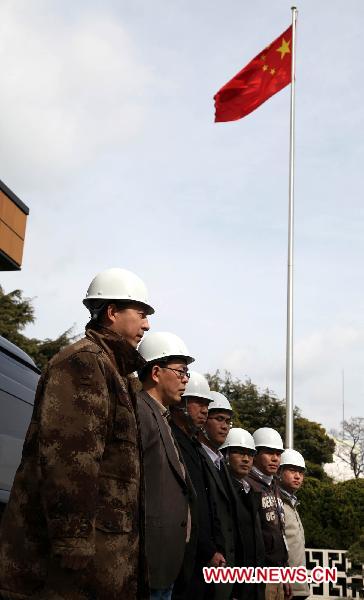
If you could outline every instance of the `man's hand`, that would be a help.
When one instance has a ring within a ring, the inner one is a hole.
[[[211,559],[208,564],[208,566],[215,567],[224,566],[226,565],[226,561],[224,557],[221,553],[217,552],[216,552]]]
[[[87,565],[90,559],[90,557],[86,556],[62,556],[60,560],[62,568],[71,569],[75,571],[81,570],[85,568]]]
[[[291,583],[283,583],[283,588],[284,592],[285,600],[291,600],[293,595]]]

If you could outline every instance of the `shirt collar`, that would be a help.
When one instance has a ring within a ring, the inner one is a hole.
[[[249,492],[251,488],[250,484],[244,479],[242,479],[241,482],[243,488],[245,492],[245,493],[249,493]]]
[[[237,479],[235,476],[234,479],[237,483],[241,489],[243,489],[246,494],[248,494],[251,488],[250,484],[244,478],[240,479]]]
[[[280,490],[281,494],[283,497],[288,499],[291,504],[293,508],[297,506],[299,504],[299,500],[298,499],[294,494],[289,492],[281,487],[280,486]]]
[[[155,399],[150,393],[146,392],[145,391],[152,400],[153,401],[163,417],[166,419],[168,419],[170,415],[170,413],[169,409],[165,407],[162,403]]]
[[[269,486],[271,485],[273,480],[273,476],[268,476],[264,474],[255,466],[253,466],[251,470],[252,473],[255,474],[256,477],[265,483]]]
[[[202,447],[203,447],[210,458],[217,468],[220,469],[221,460],[224,458],[222,452],[218,449],[217,452],[213,450],[203,443],[201,443]]]

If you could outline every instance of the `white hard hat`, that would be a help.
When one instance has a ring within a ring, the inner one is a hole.
[[[229,401],[222,393],[214,391],[211,391],[210,394],[212,401],[209,405],[208,410],[222,410],[232,412],[232,408],[230,403]]]
[[[282,439],[279,433],[275,430],[271,428],[267,427],[263,427],[256,430],[253,434],[253,436],[256,448],[260,447],[264,447],[283,451],[284,448]]]
[[[208,382],[206,378],[201,374],[194,371],[190,371],[190,378],[186,386],[185,391],[182,397],[197,397],[205,399],[211,402],[211,394]]]
[[[177,335],[167,332],[152,332],[142,339],[138,347],[138,351],[148,364],[149,363],[158,359],[170,357],[180,357],[186,360],[187,365],[191,363],[195,360],[190,354],[184,342]]]
[[[143,281],[135,274],[125,269],[117,268],[109,268],[96,275],[90,284],[83,302],[88,309],[90,306],[90,301],[95,300],[101,301],[106,300],[134,301],[142,304],[146,309],[148,314],[154,314],[154,309],[149,305],[147,289]]]
[[[281,461],[280,466],[290,465],[298,467],[305,469],[305,461],[301,453],[293,449],[285,449],[281,456]]]
[[[220,448],[221,449],[232,447],[240,447],[255,450],[255,445],[253,436],[247,431],[241,428],[231,428],[224,443]]]

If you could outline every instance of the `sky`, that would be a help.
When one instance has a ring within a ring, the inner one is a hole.
[[[289,123],[289,86],[242,120],[230,123],[214,123],[213,94],[291,24],[291,3],[286,0],[225,1],[148,0],[3,0],[0,5],[0,179],[30,207],[22,271],[0,274],[6,292],[19,287],[35,303],[36,323],[26,329],[26,335],[52,339],[73,325],[75,333],[81,333],[89,316],[81,301],[95,273],[116,265],[136,272],[146,283],[156,314],[150,319],[153,331],[170,331],[182,337],[197,360],[193,367],[200,372],[230,371],[234,377],[249,378],[262,390],[267,387],[282,399],[285,394],[285,368]],[[297,46],[294,306],[294,401],[305,417],[337,430],[342,419],[343,371],[344,375],[345,418],[363,416],[364,378],[364,292],[362,265],[364,253],[362,185],[364,130],[362,31],[364,4],[361,0],[306,0],[298,5]]]

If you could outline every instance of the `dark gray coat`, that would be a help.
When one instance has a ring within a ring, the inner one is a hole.
[[[189,437],[181,428],[172,422],[172,431],[177,441],[197,495],[195,501],[191,506],[192,518],[194,535],[187,545],[182,570],[173,588],[173,600],[198,600],[206,597],[207,587],[203,579],[202,568],[207,565],[217,549],[213,535],[214,521],[208,496],[207,483],[200,454],[201,444],[194,438]]]
[[[169,587],[176,579],[182,565],[186,543],[186,539],[189,490],[173,445],[165,418],[161,413],[154,399],[142,390],[137,396],[143,450],[146,504],[146,551],[151,589],[160,589]]]
[[[203,448],[201,448],[200,453],[205,471],[207,475],[208,486],[212,508],[214,515],[214,536],[218,550],[225,556],[227,566],[236,566],[240,562],[238,558],[239,544],[240,536],[237,507],[238,499],[225,462],[221,461],[219,471]],[[230,598],[232,592],[233,584],[215,584],[213,596],[214,600],[226,600]]]
[[[239,499],[238,508],[241,536],[243,551],[242,555],[243,561],[241,566],[247,566],[260,567],[264,566],[265,560],[265,550],[259,514],[259,508],[261,501],[261,494],[250,489],[249,494],[245,492],[242,483],[234,478],[232,478],[233,483]],[[235,586],[234,591],[234,597],[238,600],[264,600],[265,584],[240,584]]]

